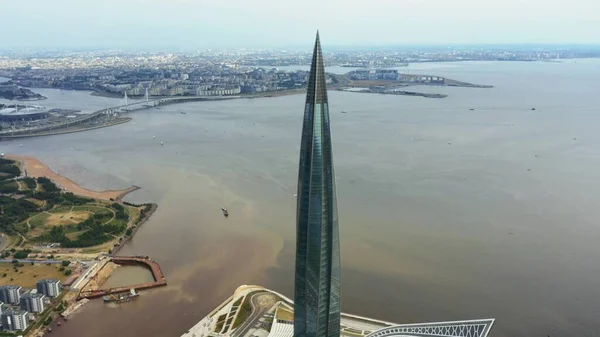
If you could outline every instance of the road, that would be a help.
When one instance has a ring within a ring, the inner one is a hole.
[[[266,292],[262,292],[251,295],[250,302],[252,309],[252,311],[249,317],[232,333],[232,337],[242,337],[246,335],[249,330],[255,327],[261,317],[276,303],[276,299],[274,295],[270,293]]]
[[[19,262],[24,263],[30,263],[32,262],[37,263],[54,264],[58,264],[62,263],[62,260],[42,260],[22,259],[17,259]],[[0,263],[10,263],[14,260],[0,259]]]

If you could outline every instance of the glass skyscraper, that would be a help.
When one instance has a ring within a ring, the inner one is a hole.
[[[340,333],[340,267],[338,222],[335,181],[332,154],[330,126],[325,74],[319,36],[317,32],[309,78],[304,114],[299,165],[297,204],[297,228],[294,306],[294,337],[338,337]]]

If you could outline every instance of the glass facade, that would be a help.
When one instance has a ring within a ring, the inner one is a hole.
[[[297,228],[294,307],[294,337],[338,337],[340,333],[340,268],[338,224],[335,181],[332,154],[330,126],[325,74],[319,37],[317,33],[307,91],[302,133],[299,166],[297,202]]]

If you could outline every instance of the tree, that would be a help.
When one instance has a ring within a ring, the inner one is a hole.
[[[66,261],[62,261],[62,266],[66,266],[65,267],[69,266],[70,262],[65,260]]]
[[[2,276],[3,277],[7,277],[7,273],[3,273]]]
[[[15,265],[19,263],[20,262],[16,259],[13,259],[12,262],[13,265]]]
[[[130,236],[132,234],[132,230],[133,229],[129,228],[127,229],[125,234],[128,236]]]
[[[65,273],[66,276],[70,276],[72,274],[72,270],[68,269],[70,270],[66,270]]]
[[[18,251],[14,254],[14,258],[17,259],[23,259],[27,258],[27,257],[31,252],[31,250],[25,249],[27,250]]]

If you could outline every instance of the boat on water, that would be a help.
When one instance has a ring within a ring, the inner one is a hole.
[[[226,208],[222,207],[222,211],[224,216],[227,217],[228,217],[229,214]]]
[[[186,112],[180,111],[180,114],[188,114]]]
[[[347,113],[347,111],[341,111],[341,113]]]
[[[103,297],[104,302],[114,302],[119,304],[120,303],[132,301],[130,300],[139,296],[139,292],[138,294],[132,287],[128,293],[112,294]]]

